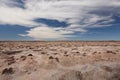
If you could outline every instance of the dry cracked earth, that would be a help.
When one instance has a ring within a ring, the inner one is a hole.
[[[10,42],[1,41],[0,44],[0,80],[120,80],[120,42],[118,41],[98,41],[93,42],[71,41],[60,41],[56,42],[34,41],[33,42],[27,41],[18,41]]]

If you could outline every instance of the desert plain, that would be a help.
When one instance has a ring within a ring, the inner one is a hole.
[[[120,41],[0,41],[0,80],[120,80]]]

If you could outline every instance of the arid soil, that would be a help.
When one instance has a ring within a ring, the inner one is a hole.
[[[98,41],[94,42],[70,41],[47,42],[33,41],[32,42],[28,41],[23,41],[25,42],[19,41],[9,42],[1,41],[0,44],[0,80],[120,80],[120,42],[118,41]]]

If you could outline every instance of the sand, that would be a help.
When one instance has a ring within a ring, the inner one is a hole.
[[[118,41],[93,41],[95,42],[90,41],[84,42],[86,41],[56,41],[52,42],[44,41],[10,41],[1,41],[0,44],[0,80],[120,80],[120,42]]]

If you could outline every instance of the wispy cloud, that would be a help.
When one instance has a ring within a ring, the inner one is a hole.
[[[34,27],[29,31],[26,32],[29,34],[22,34],[25,36],[29,36],[35,39],[66,39],[69,37],[73,37],[72,35],[77,32],[84,33],[82,32],[87,32],[87,30],[88,28],[103,27],[112,25],[112,22],[116,21],[114,20],[112,16],[116,14],[119,15],[120,15],[120,10],[118,10],[120,7],[120,1],[118,0],[0,0],[0,14],[1,12],[0,19],[0,24],[1,24],[20,25],[28,27]],[[59,22],[64,22],[70,25],[68,25],[65,27],[61,26],[57,26],[53,28],[52,26],[47,25],[47,23],[44,23],[36,22],[35,19],[42,19],[55,20]],[[103,12],[105,13],[102,13]]]

